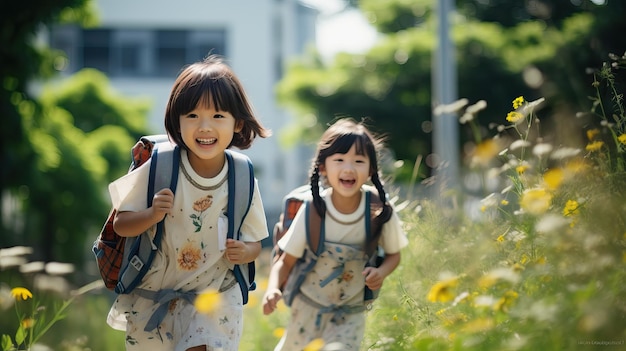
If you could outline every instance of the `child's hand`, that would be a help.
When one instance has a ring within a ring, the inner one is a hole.
[[[249,255],[250,255],[248,246],[245,242],[237,240],[231,239],[226,239],[226,249],[224,253],[224,257],[230,262],[236,264],[241,264],[245,263],[250,262]]]
[[[276,308],[278,303],[282,297],[282,292],[278,289],[269,289],[265,294],[263,298],[263,314],[267,315],[271,314]]]
[[[165,216],[170,213],[173,207],[174,199],[174,193],[168,188],[164,188],[155,194],[153,198],[153,202],[151,207],[153,219],[157,222],[161,221]]]
[[[367,287],[373,290],[376,290],[381,288],[385,277],[378,268],[372,267],[366,267],[362,273],[365,278],[365,283]]]

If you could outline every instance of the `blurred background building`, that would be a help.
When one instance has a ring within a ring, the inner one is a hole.
[[[244,150],[254,162],[270,226],[278,217],[283,196],[291,189],[306,181],[311,153],[305,146],[287,149],[279,145],[278,131],[291,121],[290,115],[276,104],[273,87],[281,79],[289,58],[302,53],[308,45],[314,45],[317,10],[297,0],[182,0],[178,1],[162,0],[96,0],[96,5],[100,20],[99,27],[86,29],[76,26],[57,27],[50,32],[50,45],[66,52],[69,58],[68,66],[63,73],[68,76],[86,67],[98,69],[107,75],[115,89],[128,96],[150,97],[154,103],[148,119],[152,133],[164,133],[164,112],[171,88],[178,73],[184,65],[200,60],[209,53],[222,54],[242,81],[258,115],[266,127],[274,131],[274,136],[266,139],[258,139],[249,150]]]

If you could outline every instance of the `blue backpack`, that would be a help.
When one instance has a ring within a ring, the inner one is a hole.
[[[153,241],[147,232],[135,237],[121,237],[113,230],[113,220],[117,211],[113,209],[92,247],[101,276],[107,288],[119,294],[128,294],[139,284],[149,269],[156,253],[160,249],[165,220],[159,221]],[[175,194],[178,177],[180,154],[178,146],[173,146],[169,141],[167,135],[155,135],[141,138],[132,149],[132,162],[129,173],[152,158],[149,176],[147,203],[151,207],[154,193],[164,188],[170,188]],[[252,163],[245,154],[226,149],[226,156],[229,167],[228,178],[228,203],[227,207],[228,227],[227,238],[240,239],[240,229],[251,204],[254,188],[254,176]],[[235,266],[233,271],[241,290],[244,304],[248,302],[248,292],[255,289],[255,261]]]

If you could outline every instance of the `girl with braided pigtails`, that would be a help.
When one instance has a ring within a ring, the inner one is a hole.
[[[275,350],[302,350],[313,340],[322,339],[325,345],[322,350],[359,350],[365,328],[365,311],[369,302],[364,300],[365,289],[378,290],[385,279],[400,263],[400,250],[408,244],[401,222],[389,202],[379,175],[377,156],[382,144],[363,124],[350,119],[340,119],[326,130],[318,144],[310,179],[312,205],[320,217],[325,237],[323,249],[317,258],[314,267],[307,274],[298,292],[291,302],[291,320]],[[263,299],[263,310],[266,315],[272,313],[283,296],[282,288],[297,262],[310,248],[306,238],[307,224],[307,206],[301,206],[288,230],[277,243],[283,254],[271,267],[267,290]],[[366,194],[369,190],[372,196],[379,196],[382,207],[372,222],[374,241],[384,250],[385,258],[379,267],[367,265],[369,259],[366,248],[366,212],[371,211],[366,206]]]

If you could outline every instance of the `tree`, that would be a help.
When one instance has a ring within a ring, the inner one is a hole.
[[[130,162],[129,151],[139,134],[146,133],[147,101],[125,98],[112,90],[106,76],[100,72],[85,70],[57,84],[50,84],[44,87],[37,104],[30,103],[31,108],[22,107],[21,112],[27,143],[32,146],[36,161],[21,183],[17,195],[19,202],[14,219],[18,223],[23,223],[23,229],[13,224],[14,232],[8,244],[28,244],[33,246],[42,260],[61,260],[66,262],[81,263],[86,253],[84,249],[95,237],[108,212],[108,201],[105,190],[107,183],[125,173]],[[81,120],[94,120],[88,133],[78,127]],[[108,118],[117,124],[106,124],[100,116],[103,110],[107,111]]]
[[[459,0],[452,33],[456,48],[459,79],[459,96],[467,98],[472,103],[486,99],[488,105],[485,115],[493,124],[501,124],[511,108],[511,101],[520,94],[530,100],[540,97],[547,98],[549,115],[555,115],[565,107],[576,110],[586,106],[586,93],[590,83],[582,74],[587,67],[597,67],[614,50],[626,49],[626,38],[609,34],[624,31],[625,6],[622,2],[610,1],[599,5],[587,0],[575,4],[544,0],[526,1],[502,0],[489,2],[468,0]],[[339,54],[331,64],[325,64],[314,52],[292,64],[277,90],[278,99],[301,116],[300,126],[293,127],[290,131],[307,129],[316,121],[320,129],[338,115],[349,115],[356,118],[371,117],[374,128],[389,135],[388,145],[407,166],[403,171],[407,175],[418,155],[427,156],[430,152],[431,89],[430,76],[435,29],[432,0],[393,0],[389,1],[361,0],[359,6],[369,20],[385,37],[368,52],[361,55]],[[470,141],[470,135],[462,134],[461,145]],[[559,123],[556,116],[550,123]],[[429,176],[427,168],[421,175]]]
[[[0,162],[4,165],[13,165],[17,162],[30,164],[34,157],[32,150],[28,144],[24,143],[25,137],[19,110],[19,104],[30,100],[28,89],[29,82],[38,77],[48,77],[52,74],[51,66],[51,52],[35,45],[35,37],[43,24],[74,21],[86,24],[94,20],[91,10],[87,6],[88,0],[62,0],[53,2],[42,0],[29,0],[25,2],[5,1],[0,6],[0,68],[0,112],[3,117],[3,127],[0,133]],[[21,180],[24,167],[2,167],[0,174],[0,191],[4,191]]]
[[[59,21],[89,23],[95,19],[87,5],[87,0],[62,0],[53,2],[42,0],[27,0],[26,2],[4,1],[0,6],[0,77],[0,113],[3,118],[3,126],[0,130],[0,161],[2,165],[0,173],[0,196],[4,197],[11,193],[16,194],[26,175],[31,174],[37,157],[32,145],[27,142],[26,130],[23,124],[21,110],[35,107],[28,91],[29,82],[36,78],[51,76],[51,52],[36,45],[35,37],[42,25]],[[0,229],[4,232],[6,225],[2,222],[4,215],[0,219]]]
[[[3,83],[0,89],[0,110],[3,114],[3,126],[0,137],[0,160],[2,164],[0,178],[0,192],[5,204],[0,229],[3,233],[2,246],[27,245],[35,247],[35,258],[46,261],[57,260],[81,264],[88,253],[85,248],[95,237],[108,212],[105,184],[125,173],[129,164],[129,150],[138,136],[146,132],[148,102],[123,97],[112,90],[106,76],[96,71],[86,70],[58,83],[45,85],[46,80],[55,75],[54,64],[64,53],[49,50],[34,39],[48,25],[72,22],[87,25],[95,23],[95,17],[87,0],[31,1],[27,3],[3,2],[0,9],[2,20],[0,34],[3,44],[0,48],[0,78]],[[34,96],[29,89],[34,82],[43,86],[41,96]]]

